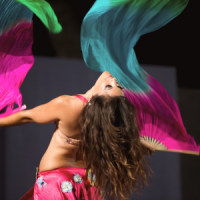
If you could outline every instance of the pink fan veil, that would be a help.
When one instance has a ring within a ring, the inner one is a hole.
[[[183,124],[179,109],[175,101],[158,81],[149,75],[148,74],[147,84],[151,87],[149,91],[145,93],[137,93],[130,90],[123,89],[125,95],[136,109],[137,111],[137,119],[140,130],[141,142],[147,146],[153,149],[158,150],[169,151],[199,155],[200,153],[200,145],[197,145],[193,137],[187,134],[186,130]]]

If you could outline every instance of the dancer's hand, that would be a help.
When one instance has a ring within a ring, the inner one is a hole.
[[[20,108],[20,111],[25,110],[27,108],[25,104]]]
[[[22,112],[26,112],[27,111],[23,111],[27,108],[25,104],[23,106],[16,108],[12,110],[12,113],[8,114],[6,113],[5,115],[4,113],[0,115],[0,127],[12,126],[28,123],[32,121],[29,119],[23,119],[23,117]]]
[[[25,104],[23,106],[19,108],[13,109],[12,114],[13,114],[26,109],[27,108]]]

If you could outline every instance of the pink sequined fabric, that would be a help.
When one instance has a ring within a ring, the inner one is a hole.
[[[90,189],[89,190],[87,194],[86,189],[84,186],[84,182],[86,174],[86,169],[82,168],[72,167],[62,167],[64,168],[60,168],[53,170],[40,172],[37,174],[37,178],[34,187],[32,187],[30,191],[23,196],[20,200],[48,200],[52,199],[61,200],[80,200],[82,199],[87,200],[91,200],[93,196],[95,193],[96,188],[92,182],[90,184],[89,178],[86,182],[86,187]],[[94,200],[99,200],[100,195],[101,194],[97,193],[94,198]],[[90,177],[89,174],[88,177]]]

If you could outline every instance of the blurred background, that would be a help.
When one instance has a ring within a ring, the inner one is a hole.
[[[159,30],[155,32],[142,36],[135,48],[135,50],[138,60],[150,74],[159,80],[178,103],[185,126],[189,134],[193,136],[198,143],[200,143],[200,94],[199,61],[200,31],[198,26],[199,22],[198,1],[191,0],[188,5],[181,15]],[[63,28],[62,32],[56,35],[50,34],[44,26],[36,16],[33,17],[34,29],[34,36],[33,53],[36,57],[36,63],[37,69],[31,69],[26,78],[21,90],[24,97],[24,103],[31,102],[27,106],[31,108],[47,101],[65,92],[65,94],[82,93],[89,88],[99,74],[92,72],[85,67],[82,59],[82,55],[80,47],[80,31],[82,20],[87,12],[93,4],[95,0],[80,1],[52,0],[48,0],[55,12]],[[0,130],[0,199],[11,200],[19,199],[20,195],[23,195],[34,183],[34,168],[39,164],[39,160],[47,147],[52,134],[53,124],[47,128],[42,125],[35,125],[30,129],[31,125],[25,125],[20,128],[14,127]],[[149,191],[145,193],[149,197],[141,195],[140,199],[157,200],[163,199],[163,193],[166,200],[196,200],[200,199],[199,189],[200,187],[200,158],[196,156],[181,154],[182,155],[157,152],[152,159],[152,167],[155,173],[160,162],[167,166],[164,171],[166,178],[162,175],[162,165],[158,170],[157,179],[152,178],[152,187],[157,188],[158,193]],[[76,79],[84,81],[83,86],[78,85]],[[54,74],[55,65],[58,65],[56,69],[63,72]],[[66,86],[58,91],[55,86],[62,88],[65,82]],[[85,79],[81,76],[85,73],[89,77]],[[41,83],[46,84],[45,88],[41,88]],[[45,79],[43,75],[48,75],[49,79]],[[164,178],[156,182],[161,175]],[[167,196],[166,193],[173,192],[175,193]],[[157,183],[166,182],[162,186]],[[66,77],[65,73],[72,73]],[[77,77],[74,79],[69,79],[69,77]],[[29,133],[29,137],[24,135]],[[14,177],[19,177],[15,181]],[[174,188],[168,190],[170,186]],[[27,179],[31,181],[22,181]],[[36,129],[37,133],[33,133]],[[31,169],[32,173],[28,173]],[[167,181],[167,176],[170,177]],[[130,199],[137,199],[133,197]]]

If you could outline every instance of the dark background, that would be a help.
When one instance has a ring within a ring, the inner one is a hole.
[[[139,63],[156,65],[175,66],[177,70],[177,78],[179,87],[200,89],[199,72],[199,50],[200,42],[199,37],[200,33],[199,24],[199,0],[190,0],[185,10],[180,15],[158,31],[142,36],[137,44],[135,48],[136,53]],[[62,33],[55,35],[49,35],[48,31],[36,17],[34,17],[34,35],[35,41],[33,47],[33,51],[34,55],[45,56],[52,56],[72,58],[82,58],[80,47],[80,42],[79,37],[80,29],[83,18],[95,1],[93,0],[81,1],[49,0],[48,1],[54,9],[59,21],[63,27]]]

